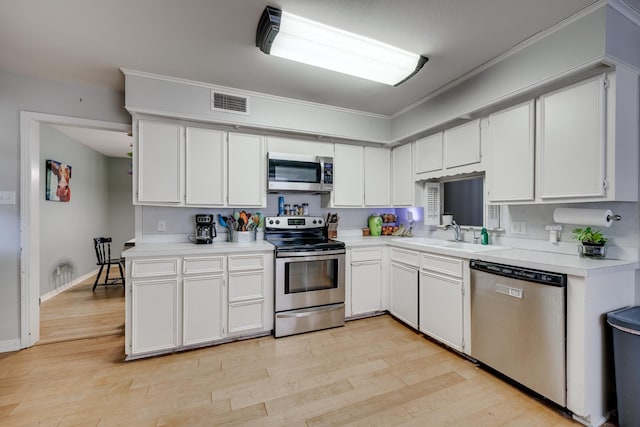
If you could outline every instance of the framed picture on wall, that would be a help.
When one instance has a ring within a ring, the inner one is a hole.
[[[45,199],[50,201],[69,202],[71,195],[70,185],[72,166],[55,160],[46,160],[46,178]]]

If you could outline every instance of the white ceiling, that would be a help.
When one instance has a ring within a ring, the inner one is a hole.
[[[395,113],[543,30],[548,29],[596,1],[592,0],[224,0],[1,0],[0,5],[0,69],[55,80],[76,82],[124,90],[124,79],[118,68],[126,68],[387,115]],[[398,87],[391,87],[265,55],[255,47],[255,32],[260,15],[267,4],[320,22],[369,37],[429,57],[429,61],[417,75]]]
[[[58,125],[49,125],[74,140],[79,142],[108,157],[118,157],[123,158],[130,157],[126,154],[132,151],[133,138],[126,133],[120,132],[102,130]]]

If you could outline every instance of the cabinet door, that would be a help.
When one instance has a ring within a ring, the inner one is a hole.
[[[445,167],[450,168],[480,162],[481,158],[480,131],[480,120],[475,120],[468,123],[449,129],[444,132],[444,149]]]
[[[222,276],[206,276],[202,277],[191,277],[183,279],[183,344],[187,345],[216,340],[223,337],[223,288],[224,282]]]
[[[541,183],[540,196],[545,199],[555,199],[577,197],[604,197],[605,163],[605,88],[604,77],[597,77],[562,89],[540,97],[539,108],[539,130]]]
[[[174,278],[165,280],[132,281],[132,352],[136,354],[174,348],[177,344],[177,312],[178,280]]]
[[[266,165],[264,136],[228,133],[228,205],[233,206],[265,206],[266,196]]]
[[[490,115],[490,135],[491,140],[490,159],[490,166],[487,174],[489,181],[489,201],[494,202],[521,201],[534,200],[534,101],[530,101],[524,104]]]
[[[440,132],[418,140],[415,144],[416,150],[416,173],[422,173],[441,170],[443,166],[443,133]]]
[[[229,267],[228,306],[228,313],[229,333],[243,332],[257,329],[261,330],[264,326],[264,316],[265,276],[263,271],[231,271],[233,262],[229,261]],[[238,261],[243,260],[238,257]]]
[[[221,206],[225,204],[226,172],[226,133],[221,131],[189,127],[186,132],[186,160],[185,165],[186,187],[186,203],[192,205]]]
[[[419,295],[419,323],[421,331],[457,350],[462,351],[463,347],[463,284],[462,280],[425,271],[420,272]]]
[[[411,206],[414,204],[415,190],[415,184],[413,179],[412,158],[411,144],[405,144],[392,150],[392,202],[394,206]]]
[[[181,128],[179,124],[141,120],[138,123],[137,162],[137,201],[141,203],[167,203],[176,204],[182,202],[182,155]]]
[[[351,270],[351,297],[352,315],[373,312],[381,310],[381,287],[382,283],[381,276],[381,261],[376,260],[372,261],[367,261],[352,263]]]
[[[363,147],[350,145],[336,144],[334,148],[334,189],[333,193],[334,201],[334,206],[357,207],[363,206],[364,202],[364,192],[363,171],[364,167],[363,160]]]
[[[392,261],[391,266],[391,290],[390,313],[410,326],[414,328],[418,328],[418,270]]]
[[[390,150],[384,148],[368,147],[364,147],[364,202],[366,206],[390,206],[390,193],[391,189],[390,182],[391,178],[390,173]]]

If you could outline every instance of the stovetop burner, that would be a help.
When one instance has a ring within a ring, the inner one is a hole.
[[[340,249],[344,249],[346,245],[342,242],[327,238],[324,220],[322,217],[301,216],[288,216],[284,217],[265,217],[265,239],[276,246],[276,252],[313,251],[322,251]]]

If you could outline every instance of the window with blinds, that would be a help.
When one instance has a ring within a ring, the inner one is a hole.
[[[424,225],[440,225],[440,209],[441,187],[441,183],[424,183],[424,190],[425,191],[424,198],[425,203],[424,216]]]

